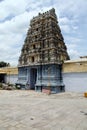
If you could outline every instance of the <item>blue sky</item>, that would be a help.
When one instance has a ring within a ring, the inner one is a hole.
[[[67,46],[68,52],[70,56],[71,59],[76,59],[80,57],[80,56],[84,56],[87,55],[87,0],[17,0],[19,1],[13,0],[0,0],[0,61],[2,61],[9,62],[12,66],[16,66],[18,63],[18,59],[20,55],[22,46],[24,44],[24,40],[26,36],[27,31],[29,27],[30,20],[40,12],[42,13],[52,8],[55,8],[58,19],[59,25],[64,38],[65,43]]]

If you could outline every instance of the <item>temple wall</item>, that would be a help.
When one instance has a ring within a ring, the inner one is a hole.
[[[28,89],[37,89],[37,86],[41,92],[42,87],[43,88],[47,88],[49,86],[51,87],[53,91],[57,92],[59,91],[58,88],[59,86],[63,86],[61,71],[61,66],[57,64],[53,64],[53,65],[48,64],[46,65],[41,65],[33,66],[23,67],[19,67],[19,69],[18,82],[16,83],[19,83],[23,85],[24,83],[25,88]]]
[[[75,92],[83,92],[87,91],[87,82],[86,84],[87,80],[87,57],[86,59],[82,58],[84,59],[73,60],[65,61],[63,65],[63,81],[65,85],[65,91],[67,91],[72,92],[70,91]]]
[[[6,78],[6,83],[13,84],[15,85],[16,81],[17,83],[18,78],[18,74],[13,74],[15,75],[12,74],[10,75],[8,75],[4,78]]]
[[[73,72],[69,73],[63,73],[63,81],[65,85],[65,91],[68,92],[87,92],[87,72],[85,73],[86,72],[81,73],[83,72],[78,73],[80,72],[74,73],[76,72],[72,73]]]

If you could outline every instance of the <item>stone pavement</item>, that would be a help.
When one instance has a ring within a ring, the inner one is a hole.
[[[49,95],[43,94],[39,92],[30,91],[22,90],[16,90],[10,91],[0,90],[0,130],[87,130],[87,98],[85,98],[83,94],[73,93],[64,93]]]

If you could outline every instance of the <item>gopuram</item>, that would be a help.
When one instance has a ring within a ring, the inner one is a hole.
[[[44,13],[39,13],[38,16],[34,17],[33,18],[30,22],[30,26],[27,32],[27,35],[24,42],[19,59],[18,68],[18,78],[17,85],[20,85],[21,88],[28,89],[34,89],[37,91],[41,91],[43,92],[49,90],[53,93],[64,91],[64,86],[62,76],[62,65],[64,60],[69,60],[69,56],[67,52],[67,48],[64,42],[63,36],[62,36],[60,28],[58,24],[56,13],[54,8],[52,8],[52,9]]]

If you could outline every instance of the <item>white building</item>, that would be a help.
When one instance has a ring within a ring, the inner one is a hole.
[[[65,91],[74,92],[86,92],[87,90],[87,58],[81,58],[77,60],[73,60],[65,61],[63,67],[63,81],[65,85]]]

